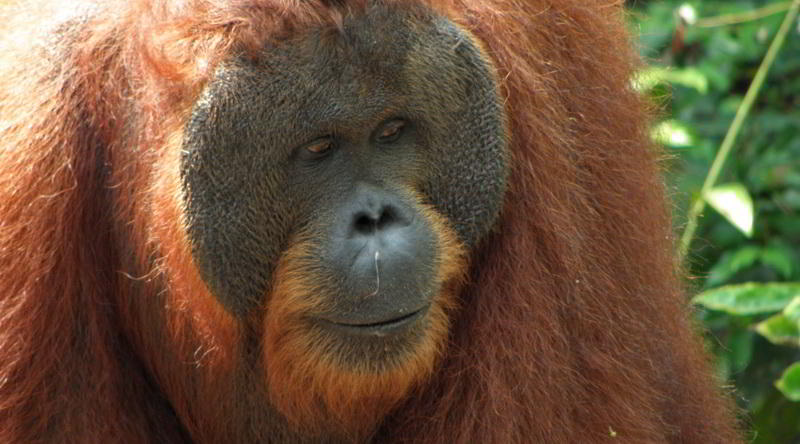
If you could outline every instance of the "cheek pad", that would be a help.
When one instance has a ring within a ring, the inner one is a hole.
[[[508,142],[505,111],[498,96],[493,67],[485,55],[474,43],[470,35],[444,19],[436,24],[438,33],[434,42],[422,41],[410,58],[423,60],[409,76],[416,79],[408,84],[415,97],[423,98],[417,105],[429,114],[426,120],[439,123],[438,130],[432,132],[429,142],[429,155],[425,162],[432,166],[432,174],[426,182],[423,190],[433,204],[450,222],[464,244],[472,248],[491,228],[497,219],[502,206],[509,173]],[[431,65],[435,60],[442,67],[440,72],[432,72]]]
[[[281,252],[286,248],[293,209],[285,186],[286,178],[285,166],[268,154],[269,147],[259,145],[261,127],[268,120],[253,109],[252,103],[264,103],[267,98],[254,82],[246,67],[232,66],[222,67],[201,100],[197,103],[186,128],[181,164],[182,190],[186,211],[187,229],[192,246],[192,255],[204,281],[227,310],[239,316],[262,300],[271,280],[273,268]]]

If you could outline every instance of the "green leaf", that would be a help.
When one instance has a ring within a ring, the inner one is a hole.
[[[657,85],[663,82],[663,73],[666,69],[659,67],[647,67],[641,71],[637,72],[633,78],[632,85],[638,91],[648,91]]]
[[[779,380],[775,381],[775,386],[789,399],[793,401],[800,401],[800,362],[793,364],[785,370]]]
[[[707,94],[709,81],[703,72],[696,68],[690,67],[689,68],[668,70],[664,75],[664,79],[670,83],[683,86],[697,90],[700,94]]]
[[[796,211],[800,209],[800,190],[790,189],[783,192],[779,192],[775,198],[776,202],[787,209]]]
[[[732,34],[730,30],[722,28],[717,28],[708,42],[709,55],[711,59],[717,59],[722,58],[735,60],[735,58],[742,49],[741,45]]]
[[[792,253],[790,249],[784,245],[780,245],[776,244],[763,248],[761,254],[761,262],[773,268],[780,273],[783,278],[787,279],[791,277],[793,270],[793,262]]]
[[[800,224],[796,215],[792,214],[778,214],[771,217],[771,223],[777,230],[780,234],[787,238],[800,238]]]
[[[732,331],[727,343],[728,353],[730,357],[731,371],[738,373],[744,370],[750,363],[752,356],[755,335],[748,329],[741,329]]]
[[[800,330],[797,323],[782,314],[777,314],[755,325],[755,330],[771,342],[775,344],[782,345],[800,346]]]
[[[706,76],[709,82],[709,85],[715,90],[721,92],[727,92],[731,85],[731,79],[736,79],[737,75],[733,72],[734,68],[732,62],[729,60],[717,60],[713,61],[708,58],[704,58],[697,66],[698,70]]]
[[[752,199],[744,185],[737,183],[716,186],[703,196],[706,201],[744,234],[749,237],[752,235],[752,231],[754,215]]]
[[[787,318],[796,323],[800,323],[800,297],[796,297],[783,309],[783,315]]]
[[[723,311],[733,315],[740,316],[769,313],[780,311],[790,303],[794,297],[800,296],[800,283],[744,283],[746,284],[730,285],[706,291],[694,297],[693,302],[711,309]]]
[[[720,114],[728,115],[733,116],[741,105],[743,98],[741,95],[731,94],[720,101],[719,106],[718,104]]]
[[[638,73],[634,80],[634,87],[640,91],[646,91],[651,89],[661,83],[669,83],[695,89],[702,94],[706,94],[708,90],[708,80],[705,74],[698,69],[693,67],[678,69],[652,66],[645,69]]]
[[[673,147],[691,147],[694,143],[694,138],[692,137],[690,129],[686,125],[674,120],[667,120],[659,124],[652,130],[652,138],[661,144]]]
[[[708,288],[716,287],[726,282],[738,272],[751,266],[756,263],[761,254],[761,248],[751,245],[747,245],[733,252],[726,252],[720,259],[711,269],[705,285]]]

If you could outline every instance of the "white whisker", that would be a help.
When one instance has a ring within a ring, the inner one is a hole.
[[[380,251],[376,250],[374,258],[375,258],[376,283],[376,287],[375,291],[369,296],[374,296],[378,294],[380,287],[379,261],[379,252]]]

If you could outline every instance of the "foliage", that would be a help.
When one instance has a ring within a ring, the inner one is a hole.
[[[748,412],[745,423],[752,428],[751,437],[758,443],[797,442],[800,436],[800,362],[800,295],[800,25],[795,19],[761,89],[721,170],[720,184],[700,193],[716,155],[756,73],[792,2],[760,0],[668,0],[631,3],[631,24],[640,36],[641,52],[654,65],[636,78],[636,86],[649,92],[664,109],[664,121],[654,130],[654,136],[669,147],[669,181],[674,194],[677,232],[687,225],[687,211],[697,198],[711,205],[702,212],[685,263],[699,293],[693,300],[698,308],[698,315],[709,331],[708,344],[715,354],[720,375],[734,384],[739,405]]]

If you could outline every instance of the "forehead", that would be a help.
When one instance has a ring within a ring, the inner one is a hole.
[[[345,18],[340,27],[321,27],[307,30],[289,39],[271,44],[255,59],[241,57],[226,63],[218,69],[207,96],[215,99],[208,105],[226,112],[260,112],[264,122],[280,122],[283,127],[301,125],[303,121],[339,119],[349,121],[360,116],[409,107],[421,88],[449,89],[458,85],[463,67],[458,66],[464,58],[457,53],[467,46],[473,49],[466,34],[445,19],[426,12],[414,12],[382,6],[370,8],[365,13]],[[270,104],[261,110],[255,105]]]
[[[454,46],[465,36],[449,22],[430,13],[412,12],[401,9],[378,6],[367,9],[363,14],[347,16],[338,27],[328,26],[307,30],[291,39],[276,44],[264,50],[257,66],[274,74],[293,75],[294,83],[309,85],[316,82],[333,82],[345,85],[373,80],[388,83],[403,79],[403,74],[411,64],[418,60],[433,68],[446,66],[452,57]]]

